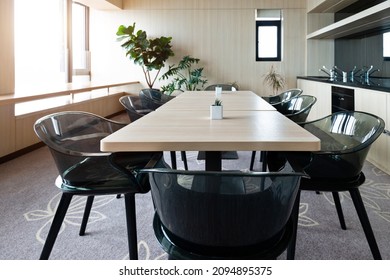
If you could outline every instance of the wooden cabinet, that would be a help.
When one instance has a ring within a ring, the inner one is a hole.
[[[386,130],[390,123],[390,114],[387,109],[390,104],[390,98],[389,93],[380,91],[370,90],[366,89],[356,88],[355,91],[355,111],[362,111],[370,113],[382,118],[386,124]],[[390,173],[390,138],[388,135],[382,134],[373,144],[367,157],[367,160],[374,164],[376,166],[388,173]]]
[[[331,84],[313,81],[302,79],[297,79],[297,87],[303,90],[303,95],[307,95],[316,96],[317,100],[316,104],[314,104],[308,117],[308,121],[318,119],[326,116],[331,114]]]

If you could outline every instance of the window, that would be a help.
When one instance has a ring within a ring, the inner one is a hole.
[[[65,64],[64,25],[65,19],[64,15],[65,7],[62,0],[15,0],[15,83],[17,87],[21,85],[41,85],[41,84],[65,82]]]
[[[73,61],[72,59],[73,73],[74,76],[81,75],[90,75],[90,67],[89,44],[89,34],[88,29],[89,15],[89,11],[87,7],[81,4],[77,3],[73,3],[72,6],[72,53]]]
[[[281,61],[281,52],[282,48],[281,35],[281,10],[257,10],[256,13],[256,61]]]
[[[383,54],[384,60],[389,61],[390,61],[390,32],[388,32],[383,34]]]
[[[89,80],[89,73],[88,28],[88,8],[80,4],[74,3],[70,0],[15,0],[15,81],[16,87],[29,86],[34,85],[38,86],[42,85],[55,84],[67,83],[72,81],[72,75],[87,75]],[[69,45],[67,38],[72,33],[72,45]],[[68,23],[72,22],[72,28],[68,28]],[[72,12],[67,11],[71,8]]]

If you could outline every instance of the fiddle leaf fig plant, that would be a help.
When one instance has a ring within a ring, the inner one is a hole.
[[[279,90],[285,87],[285,79],[282,75],[277,72],[273,65],[272,65],[269,71],[264,77],[264,83],[270,87],[272,88],[273,94],[274,95],[276,95]]]
[[[207,82],[205,78],[202,73],[204,68],[199,68],[193,69],[193,65],[201,61],[188,55],[183,57],[181,61],[176,65],[170,65],[168,71],[163,74],[160,79],[162,80],[166,80],[170,78],[173,78],[171,82],[161,87],[161,91],[170,96],[175,90],[183,91],[182,92],[186,90],[190,91],[201,90]]]
[[[126,50],[126,56],[136,64],[141,66],[144,74],[147,85],[152,88],[160,72],[168,58],[174,55],[171,44],[172,37],[148,38],[147,33],[142,30],[135,31],[135,23],[128,26],[120,25],[117,31],[118,41],[123,42],[121,46]],[[151,72],[154,70],[158,70],[153,78]]]

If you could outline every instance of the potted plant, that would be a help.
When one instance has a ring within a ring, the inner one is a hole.
[[[124,41],[121,46],[126,50],[126,56],[136,64],[141,65],[147,85],[152,89],[160,71],[164,66],[166,61],[169,57],[174,55],[171,44],[170,45],[172,37],[148,38],[146,32],[142,30],[135,31],[135,23],[128,26],[120,25],[117,31],[118,41]],[[150,71],[157,70],[157,72],[153,78]]]
[[[264,74],[264,82],[267,86],[271,87],[273,95],[276,95],[280,89],[284,88],[285,84],[285,78],[275,70],[274,66],[272,65],[269,71],[265,76]]]
[[[214,120],[223,119],[223,110],[222,101],[219,99],[215,99],[215,100],[214,104],[210,105],[210,118]]]
[[[207,82],[207,81],[202,74],[203,68],[192,69],[193,64],[197,64],[200,60],[187,55],[188,56],[184,56],[177,66],[174,64],[169,66],[168,71],[162,75],[160,79],[165,80],[171,78],[173,78],[171,82],[166,85],[161,87],[161,91],[170,96],[174,91],[178,90],[183,92],[184,90],[193,91],[203,89],[203,87]]]

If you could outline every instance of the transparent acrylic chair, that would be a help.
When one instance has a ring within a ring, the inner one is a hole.
[[[307,174],[309,178],[302,178],[300,185],[300,190],[298,194],[293,217],[295,217],[295,227],[293,241],[289,249],[289,259],[294,258],[300,197],[300,191],[331,192],[333,196],[340,223],[342,228],[346,229],[345,222],[338,193],[348,191],[350,195],[362,226],[374,259],[381,259],[379,249],[360,194],[359,188],[365,181],[365,177],[362,171],[366,157],[372,144],[383,132],[385,125],[382,119],[369,113],[352,111],[341,111],[320,119],[302,124],[303,127],[321,140],[321,151],[315,152],[293,152],[285,154],[286,158],[294,168]],[[268,157],[268,162],[273,160]]]
[[[34,128],[37,135],[49,148],[59,172],[55,185],[62,191],[62,195],[41,254],[40,259],[48,259],[50,255],[68,208],[74,195],[88,196],[79,235],[84,235],[93,201],[95,195],[105,195],[124,194],[126,210],[126,218],[130,259],[138,259],[135,202],[135,193],[147,193],[150,189],[148,177],[144,175],[134,176],[131,170],[149,167],[161,167],[166,166],[162,160],[162,153],[141,152],[123,153],[104,153],[100,151],[100,140],[124,126],[124,124],[109,120],[93,114],[84,112],[60,112],[43,117],[36,121]]]
[[[140,99],[141,97],[142,105],[143,107],[151,110],[155,110],[167,102],[176,97],[174,96],[170,96],[163,93],[160,90],[156,89],[151,89],[147,88],[149,89],[142,89],[139,94]]]
[[[287,247],[291,239],[292,224],[290,219],[300,180],[302,174],[298,173],[213,172],[205,171],[186,171],[166,169],[151,169],[143,171],[149,173],[152,195],[156,210],[154,220],[154,228],[157,239],[163,248],[168,254],[170,259],[276,259]]]
[[[272,105],[278,110],[281,108],[282,104],[297,96],[301,95],[303,91],[302,89],[294,88],[295,89],[290,89],[279,94],[274,96],[267,96],[261,97],[265,100]]]
[[[288,101],[281,104],[281,106],[279,110],[282,114],[298,124],[301,123],[306,122],[308,116],[310,112],[312,107],[313,107],[317,100],[316,97],[308,95],[300,95],[293,98]]]
[[[141,100],[139,96],[134,96],[128,95],[120,97],[119,101],[125,109],[128,115],[131,122],[133,122],[137,120],[147,114],[153,111],[154,110],[148,109],[143,107],[142,104]]]
[[[281,104],[279,108],[279,112],[293,121],[299,124],[305,122],[313,106],[317,101],[316,97],[307,95],[299,95]],[[271,153],[263,151],[261,153],[260,160],[262,163],[262,171],[266,171],[267,155]],[[256,151],[253,151],[251,157],[250,170],[254,170],[254,163],[256,155]]]

